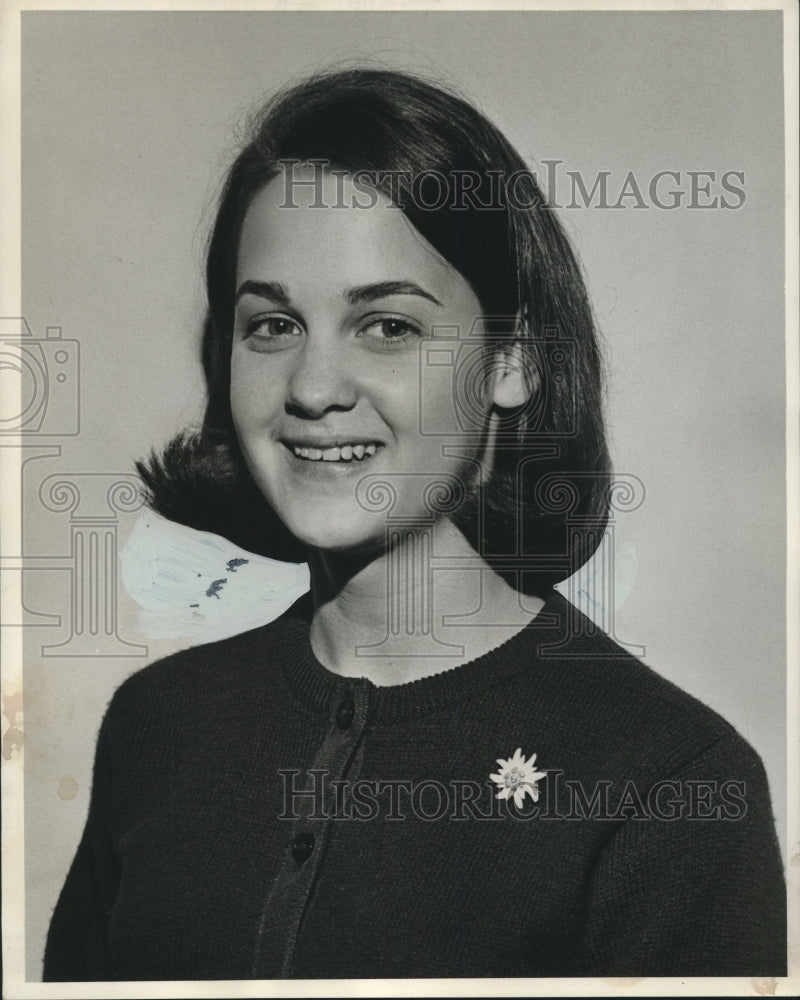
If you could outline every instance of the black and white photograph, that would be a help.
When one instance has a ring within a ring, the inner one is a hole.
[[[798,986],[798,643],[797,5],[408,5],[174,4],[158,8],[28,3],[3,12],[2,436],[3,997],[453,995],[792,995]]]

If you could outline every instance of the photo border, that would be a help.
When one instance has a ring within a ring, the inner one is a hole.
[[[196,2],[123,3],[68,0],[56,4],[10,1],[0,12],[0,70],[2,85],[3,162],[0,177],[3,235],[0,245],[0,316],[21,316],[20,14],[25,11],[311,11],[412,11],[479,10],[593,11],[782,10],[784,33],[786,212],[786,297],[787,593],[787,686],[788,902],[789,976],[775,980],[744,980],[736,978],[649,979],[475,980],[332,980],[114,983],[111,991],[108,984],[50,984],[25,982],[25,916],[23,814],[24,754],[2,761],[2,847],[4,996],[15,999],[55,997],[225,997],[377,995],[406,996],[536,996],[791,995],[800,986],[800,884],[800,819],[798,812],[800,722],[797,711],[800,694],[797,665],[800,660],[800,542],[799,431],[800,370],[797,334],[800,321],[798,314],[798,6],[790,0],[782,2],[633,3],[545,2],[472,3],[468,2],[413,3],[258,2],[225,4]],[[2,492],[1,551],[21,552],[21,473],[13,445],[0,450]],[[22,628],[2,628],[2,686],[4,703],[22,690]],[[2,622],[13,621],[22,607],[21,573],[2,574]],[[3,732],[18,722],[3,716]]]

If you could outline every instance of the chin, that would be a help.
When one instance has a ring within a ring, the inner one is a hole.
[[[288,519],[284,522],[297,540],[309,549],[334,554],[349,554],[361,556],[371,553],[378,554],[386,549],[386,532],[382,521],[375,525],[364,525],[363,516],[358,524],[347,524],[345,519],[332,517],[321,514],[313,525],[306,522],[298,523],[296,519]]]

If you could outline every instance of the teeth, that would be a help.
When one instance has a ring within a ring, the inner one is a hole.
[[[375,455],[378,447],[377,443],[361,444],[337,446],[322,450],[317,448],[293,445],[293,451],[296,457],[307,459],[313,461],[337,462],[342,461],[348,462],[354,459],[360,461]]]

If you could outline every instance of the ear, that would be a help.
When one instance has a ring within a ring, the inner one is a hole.
[[[506,409],[518,408],[525,405],[537,390],[539,385],[539,376],[528,354],[521,343],[518,341],[499,348],[493,362],[493,374],[492,401],[495,406]]]

